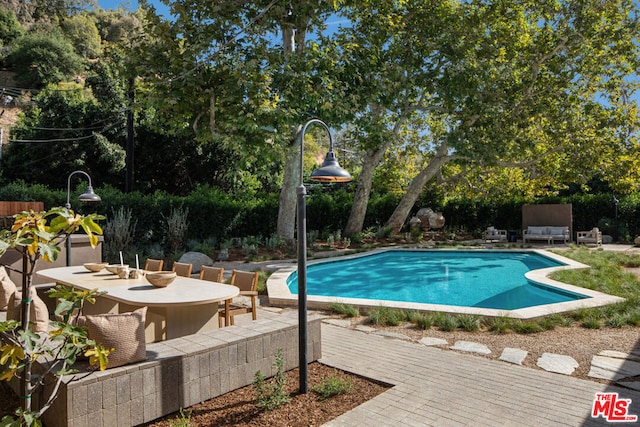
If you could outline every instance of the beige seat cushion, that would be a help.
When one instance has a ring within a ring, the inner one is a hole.
[[[12,294],[18,290],[14,283],[9,277],[4,267],[5,266],[0,266],[0,310],[4,311],[8,309],[9,300]]]
[[[35,289],[31,288],[30,291],[31,297],[30,310],[30,318],[31,330],[36,333],[45,332],[48,330],[49,322],[49,313],[46,305],[38,295]],[[22,292],[15,291],[10,297],[7,309],[7,319],[12,320],[21,321],[21,310]]]
[[[112,368],[132,363],[139,361],[146,360],[145,325],[146,306],[129,313],[90,315],[85,315],[85,319],[89,338],[94,340],[105,348],[114,350],[108,357],[108,368]]]

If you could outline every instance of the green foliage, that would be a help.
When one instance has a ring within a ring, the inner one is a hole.
[[[476,331],[480,329],[480,317],[475,315],[469,315],[463,314],[458,316],[458,327],[463,330],[473,332],[471,331]]]
[[[66,37],[73,45],[77,54],[85,58],[97,58],[102,52],[101,39],[94,21],[84,14],[82,15],[75,15],[65,19],[62,23],[62,29]]]
[[[20,37],[24,32],[24,30],[18,21],[14,12],[10,10],[0,6],[0,45],[7,45],[11,44],[14,40]]]
[[[491,317],[483,319],[483,322],[486,326],[489,331],[498,333],[502,334],[506,333],[514,328],[514,320],[510,318],[501,316],[499,317]]]
[[[313,391],[321,396],[322,400],[326,400],[331,397],[342,394],[350,393],[353,387],[353,382],[348,378],[344,379],[340,378],[337,373],[329,377],[323,378],[321,382],[313,387]]]
[[[105,117],[108,113],[102,110],[91,91],[75,83],[50,85],[33,98],[35,103],[26,107],[12,131],[15,141],[9,144],[3,154],[3,178],[10,181],[23,179],[33,183],[46,184],[52,188],[67,189],[69,172],[80,169],[95,177],[110,177],[123,171],[125,166],[125,151],[116,143],[110,142],[105,135],[110,135],[110,127],[113,123],[109,120],[105,123]],[[58,142],[55,134],[49,129],[69,129],[62,134],[57,135],[63,140]],[[44,141],[37,144],[38,149],[34,151],[34,143],[28,141]],[[95,123],[102,123],[106,126],[96,128]],[[72,200],[72,205],[81,204],[75,200]],[[74,180],[71,184],[75,187],[78,181]],[[66,114],[60,115],[61,110]]]
[[[111,216],[107,221],[103,229],[104,233],[103,258],[111,263],[115,263],[119,258],[119,252],[123,251],[128,259],[132,254],[135,254],[135,248],[133,247],[136,225],[136,221],[132,219],[132,210],[121,207],[117,211],[113,211]]]
[[[434,316],[434,325],[440,329],[440,330],[449,332],[457,329],[459,325],[457,317],[451,314],[447,313],[436,313]]]
[[[169,422],[170,427],[188,427],[192,424],[190,423],[191,417],[191,410],[185,412],[182,407],[181,409],[180,407],[179,414],[175,419],[170,421],[170,424]]]
[[[517,321],[513,323],[513,330],[518,333],[525,334],[529,334],[538,333],[543,331],[543,329],[538,322],[532,321]]]
[[[256,400],[259,407],[266,410],[272,410],[277,408],[290,401],[290,395],[285,391],[286,381],[286,377],[284,371],[284,359],[281,348],[277,350],[275,362],[276,372],[272,384],[268,383],[263,374],[259,370],[255,374],[255,379],[253,386],[257,396]]]
[[[188,219],[188,208],[179,207],[175,208],[172,207],[168,215],[163,217],[165,224],[164,232],[165,234],[165,241],[171,255],[176,255],[184,250],[186,245],[188,226],[189,226]]]
[[[331,311],[335,313],[343,315],[347,317],[356,317],[360,316],[359,308],[352,305],[341,303],[332,303],[330,307]]]
[[[62,81],[70,81],[83,71],[85,65],[81,57],[75,53],[73,46],[59,31],[51,30],[46,32],[30,33],[16,40],[7,58],[7,63],[16,73],[15,78],[17,83],[23,87],[34,88],[41,88],[49,84],[56,84]]]
[[[595,315],[589,315],[582,320],[581,325],[583,328],[590,329],[599,329],[601,328],[601,324],[599,316]]]
[[[390,309],[387,307],[382,306],[378,306],[371,309],[367,312],[367,322],[375,325],[386,326],[396,326],[400,324],[405,318],[404,313],[400,310],[394,309]]]
[[[415,324],[416,322],[417,327],[424,330],[428,330],[433,326],[434,320],[432,314],[423,313],[419,315],[417,315],[414,319]]]

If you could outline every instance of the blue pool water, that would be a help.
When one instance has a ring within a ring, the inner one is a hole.
[[[307,271],[307,295],[409,302],[510,310],[587,298],[579,294],[528,281],[524,276],[527,271],[563,265],[558,261],[532,252],[465,251],[389,251],[353,258],[320,263],[309,265]],[[286,280],[292,294],[297,294],[297,273],[293,272]]]

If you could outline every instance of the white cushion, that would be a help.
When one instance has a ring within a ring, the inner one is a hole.
[[[527,234],[536,235],[541,235],[546,234],[546,227],[529,226],[528,229]]]
[[[556,236],[559,235],[563,235],[564,231],[568,229],[567,227],[549,227],[549,234]]]

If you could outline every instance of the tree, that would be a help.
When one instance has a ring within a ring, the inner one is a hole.
[[[91,363],[98,363],[101,370],[106,369],[109,351],[87,337],[86,328],[78,326],[70,320],[73,315],[77,316],[84,301],[92,302],[98,293],[94,291],[78,292],[58,287],[52,292],[52,296],[61,299],[56,312],[65,318],[63,322],[53,322],[54,329],[48,338],[43,338],[29,329],[30,298],[23,298],[21,304],[21,322],[12,321],[0,322],[0,331],[3,337],[0,359],[3,369],[0,375],[0,380],[10,380],[17,375],[21,380],[22,406],[16,412],[20,421],[13,423],[9,417],[2,418],[2,425],[24,425],[35,426],[40,425],[39,418],[51,405],[56,396],[63,376],[72,372],[71,367],[79,354],[84,353],[90,357]],[[11,230],[0,230],[0,257],[9,249],[13,249],[22,254],[26,270],[22,272],[23,277],[22,296],[31,295],[31,287],[37,262],[41,259],[50,263],[57,259],[61,246],[72,233],[81,228],[87,234],[92,247],[97,246],[98,236],[102,231],[95,221],[105,217],[95,214],[81,216],[66,208],[54,208],[45,212],[24,212],[15,216]],[[31,396],[36,388],[44,386],[44,380],[47,373],[52,373],[59,378],[51,394],[38,411],[32,411]],[[31,373],[31,364],[42,355],[46,355],[52,360],[41,380],[34,382]]]
[[[102,53],[101,38],[97,28],[93,20],[84,14],[78,14],[65,19],[61,25],[63,31],[66,37],[72,44],[75,48],[75,52],[84,58],[96,58]]]
[[[0,6],[0,41],[3,45],[7,45],[17,38],[19,38],[24,32],[24,30],[18,21],[16,17],[14,12],[10,10]]]
[[[117,122],[119,117],[110,110],[103,110],[89,89],[75,83],[47,87],[34,98],[34,103],[26,108],[12,131],[12,139],[3,154],[3,173],[5,178],[14,180],[23,179],[32,182],[46,184],[53,188],[66,188],[68,173],[74,170],[83,169],[92,175],[101,177],[105,183],[121,182],[121,172],[124,168],[124,151],[120,145],[109,140],[122,124]],[[54,175],[50,171],[58,171]]]
[[[15,78],[16,82],[26,88],[41,88],[51,83],[56,84],[62,81],[68,81],[74,78],[84,69],[84,63],[81,57],[76,54],[72,44],[57,30],[27,34],[16,41],[7,58],[7,62],[16,73]]]

